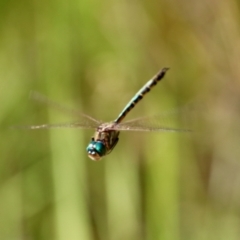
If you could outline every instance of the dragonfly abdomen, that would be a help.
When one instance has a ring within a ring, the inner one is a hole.
[[[141,88],[129,102],[123,110],[119,115],[117,119],[113,122],[117,123],[120,123],[126,116],[145,95],[163,78],[168,69],[169,68],[164,68],[150,80]]]

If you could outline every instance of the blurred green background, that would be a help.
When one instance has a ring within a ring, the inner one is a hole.
[[[1,0],[0,5],[0,126],[1,133],[0,146],[0,240],[34,239],[85,240],[158,240],[240,239],[240,130],[239,126],[240,108],[240,46],[239,1],[218,1],[165,1],[94,1],[77,0],[63,1],[9,1]],[[62,104],[86,113],[101,120],[108,121],[115,119],[130,98],[162,67],[171,67],[165,78],[129,115],[128,119],[140,116],[154,115],[170,108],[183,105],[196,99],[204,103],[205,122],[201,126],[204,131],[192,134],[172,133],[148,133],[124,132],[120,134],[120,141],[112,153],[99,163],[88,160],[85,149],[94,131],[73,129],[31,130],[9,129],[13,125],[30,125],[46,123],[58,123],[77,119],[29,99],[29,92],[33,89]]]

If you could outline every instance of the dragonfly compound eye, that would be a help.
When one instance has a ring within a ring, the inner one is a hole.
[[[87,150],[88,154],[89,157],[93,160],[100,160],[102,156],[103,157],[106,153],[106,148],[104,144],[100,141],[91,141],[86,150]]]

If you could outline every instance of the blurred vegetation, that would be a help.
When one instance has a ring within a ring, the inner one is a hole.
[[[25,239],[52,239],[117,240],[128,239],[157,240],[240,239],[239,223],[240,183],[240,130],[239,126],[240,108],[240,72],[238,68],[240,52],[239,2],[234,0],[224,1],[175,1],[93,1],[0,1],[0,88],[1,104],[0,119],[1,123],[0,158],[0,240]],[[173,107],[180,106],[197,99],[204,102],[207,120],[202,126],[203,132],[191,135],[178,133],[149,133],[125,132],[120,134],[120,142],[113,152],[102,161],[94,162],[88,159],[85,149],[93,132],[79,129],[58,129],[33,131],[10,129],[11,125],[31,125],[45,123],[58,123],[77,119],[37,103],[28,98],[30,90],[35,90],[60,103],[105,121],[114,119],[137,90],[162,67],[171,67],[165,78],[131,113],[129,117],[153,115]]]

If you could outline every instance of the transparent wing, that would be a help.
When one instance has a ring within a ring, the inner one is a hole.
[[[35,100],[36,101],[47,105],[55,109],[65,113],[69,115],[71,115],[75,116],[79,118],[79,124],[83,126],[86,124],[88,124],[88,126],[95,126],[101,124],[102,122],[88,115],[61,105],[56,102],[51,100],[45,96],[41,94],[34,91],[31,91],[30,94],[30,98]]]
[[[94,129],[98,127],[99,125],[99,124],[91,122],[88,121],[88,118],[86,122],[81,121],[81,122],[78,121],[70,123],[66,123],[52,124],[44,124],[38,125],[20,126],[14,126],[11,128],[26,129],[45,129],[62,128],[72,128],[89,129]]]
[[[13,126],[13,128],[30,129],[40,129],[61,128],[75,128],[90,129],[97,128],[102,122],[91,117],[78,111],[65,107],[49,99],[43,95],[36,92],[31,92],[30,94],[30,98],[36,100],[36,101],[47,105],[53,108],[69,115],[72,115],[78,117],[78,120],[74,122],[67,123],[51,124],[29,125],[30,126]]]
[[[158,131],[179,132],[190,132],[194,130],[193,124],[193,118],[195,118],[195,113],[184,108],[184,109],[177,110],[173,110],[165,113],[150,117],[144,117],[138,118],[124,122],[125,123],[118,124],[113,128],[120,131]]]

